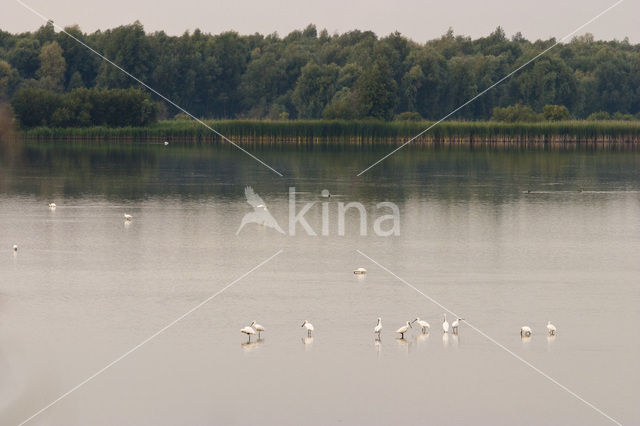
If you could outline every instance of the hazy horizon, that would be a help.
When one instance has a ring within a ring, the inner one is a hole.
[[[269,4],[250,0],[241,6],[228,2],[220,2],[202,5],[192,0],[185,0],[180,3],[161,1],[152,3],[146,0],[134,3],[116,0],[110,3],[96,2],[87,7],[87,2],[68,0],[61,5],[53,5],[45,0],[27,0],[25,3],[52,19],[60,26],[78,25],[86,34],[140,21],[147,32],[163,31],[170,35],[179,35],[199,29],[203,32],[215,34],[227,31],[234,31],[244,35],[258,33],[265,35],[275,33],[282,36],[313,23],[319,31],[326,29],[330,34],[343,33],[354,30],[371,31],[382,37],[396,31],[419,43],[438,38],[452,28],[455,34],[475,38],[487,36],[500,25],[509,38],[519,32],[526,38],[532,40],[563,37],[613,4],[612,0],[598,0],[572,1],[561,4],[547,0],[532,4],[522,4],[516,9],[504,0],[491,0],[481,5],[467,0],[456,5],[433,4],[411,0],[401,8],[378,0],[369,2],[353,1],[347,4],[334,0],[328,0],[320,4],[310,3],[301,5],[290,0],[280,0]],[[640,28],[633,18],[640,15],[640,3],[625,1],[576,34],[592,33],[597,40],[629,39],[631,43],[640,43]],[[36,30],[45,22],[13,0],[8,1],[0,18],[0,29],[14,34]]]

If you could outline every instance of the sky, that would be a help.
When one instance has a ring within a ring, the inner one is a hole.
[[[326,29],[332,34],[356,29],[373,31],[381,37],[397,31],[419,43],[439,37],[451,27],[455,33],[475,38],[488,35],[498,26],[502,26],[509,37],[519,31],[528,39],[562,38],[616,2],[612,0],[415,0],[384,1],[380,0],[190,0],[21,0],[62,26],[77,24],[86,32],[107,29],[139,20],[148,32],[163,30],[169,34],[176,35],[199,28],[204,32],[216,34],[231,30],[244,34],[270,34],[276,32],[282,36],[313,23],[319,30]],[[626,0],[577,34],[591,32],[598,39],[608,40],[629,38],[632,43],[640,43],[640,0]],[[14,33],[36,30],[44,21],[13,0],[0,0],[0,29]]]

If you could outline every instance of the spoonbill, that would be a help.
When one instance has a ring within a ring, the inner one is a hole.
[[[530,327],[528,326],[523,326],[522,325],[520,335],[521,333],[521,337],[530,337],[532,333],[532,331]]]
[[[367,273],[367,270],[364,268],[361,267],[356,269],[352,272],[356,275],[363,275]]]
[[[377,334],[379,339],[382,328],[382,325],[381,318],[378,318],[377,320],[377,324],[374,329],[374,334]]]
[[[457,318],[452,324],[452,331],[454,334],[458,334],[458,331],[460,322],[464,320],[464,318]]]
[[[401,339],[404,339],[404,333],[406,333],[410,327],[411,328],[412,328],[411,324],[408,320],[405,325],[399,328],[396,332],[397,333],[401,334]]]
[[[249,343],[250,342],[251,336],[255,334],[255,330],[251,327],[250,326],[246,326],[239,331],[242,333],[248,335],[249,339]]]
[[[325,198],[329,198],[331,197],[331,193],[327,189],[323,189],[321,192],[321,196]]]
[[[430,327],[429,323],[423,320],[422,320],[418,317],[417,317],[411,322],[417,322],[420,326],[423,334],[427,332],[430,328]]]
[[[556,327],[548,321],[547,328],[549,335],[551,335],[551,336],[555,335],[556,329]]]
[[[447,313],[443,314],[443,319],[442,328],[444,333],[448,333],[449,329],[449,324],[446,318],[446,314]]]
[[[164,141],[164,146],[168,146],[169,144],[169,142],[168,141]]]
[[[53,203],[49,203],[48,206],[51,209],[55,209],[57,207],[55,203],[51,202]]]
[[[258,339],[260,339],[260,333],[263,331],[265,331],[264,327],[261,325],[256,323],[256,321],[251,322],[251,326],[254,330],[258,332]]]
[[[311,335],[314,330],[314,329],[313,325],[306,320],[305,320],[302,325],[301,327],[305,327],[307,331],[308,337],[311,337]]]
[[[17,252],[18,248],[18,247],[17,245],[13,245],[13,251],[16,252]]]
[[[131,221],[132,219],[132,215],[128,214],[125,213],[124,216],[125,221]]]

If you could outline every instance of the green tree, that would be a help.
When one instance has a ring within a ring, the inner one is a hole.
[[[62,90],[65,77],[66,66],[66,62],[62,54],[62,49],[56,41],[43,44],[40,54],[40,66],[36,74],[39,78],[42,87],[49,90],[60,91]]]
[[[320,118],[323,111],[334,95],[336,90],[336,83],[339,75],[340,69],[336,64],[325,65],[321,66],[313,62],[309,62],[302,70],[301,75],[298,79],[292,95],[292,101],[298,112],[299,118]]]
[[[558,121],[569,120],[571,116],[568,109],[564,106],[556,105],[545,105],[542,112],[544,119],[548,121]]]

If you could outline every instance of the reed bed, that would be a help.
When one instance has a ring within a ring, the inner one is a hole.
[[[367,120],[357,121],[270,121],[226,120],[207,122],[212,128],[237,143],[312,143],[316,142],[357,143],[401,143],[424,131],[433,122],[391,122]],[[453,121],[440,123],[418,138],[415,142],[584,142],[640,142],[640,121],[577,121],[530,123],[472,122],[460,122]],[[40,127],[21,131],[23,138],[34,140],[168,140],[190,142],[206,142],[219,141],[220,137],[203,126],[193,121],[163,121],[148,127],[120,127],[56,128]]]

